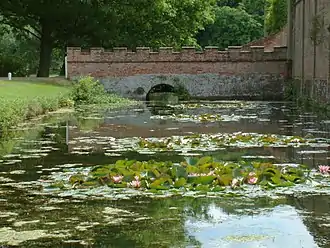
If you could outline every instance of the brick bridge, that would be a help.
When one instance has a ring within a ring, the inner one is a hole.
[[[215,97],[221,99],[278,100],[282,99],[285,79],[288,74],[287,57],[287,47],[276,47],[271,51],[265,51],[263,46],[239,47],[229,47],[224,51],[220,51],[215,47],[207,47],[202,51],[198,51],[193,47],[184,47],[179,51],[175,51],[171,48],[160,48],[157,52],[147,48],[138,48],[133,52],[123,48],[114,48],[111,52],[100,48],[91,48],[85,51],[80,48],[72,47],[67,48],[67,78],[73,79],[89,75],[99,79],[104,85],[106,89],[124,96],[140,99],[145,99],[148,92],[156,86],[162,84],[173,86],[180,85],[186,88],[191,96],[199,98]]]

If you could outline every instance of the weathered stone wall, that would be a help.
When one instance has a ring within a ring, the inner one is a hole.
[[[328,28],[330,24],[330,0],[298,0],[293,9],[293,31],[292,54],[293,66],[292,75],[295,80],[298,91],[299,94],[305,98],[309,98],[320,103],[330,103],[329,69],[330,65],[329,49],[330,39]]]
[[[100,79],[107,89],[125,96],[143,99],[150,89],[157,84],[162,83],[173,85],[179,82],[195,97],[215,97],[226,99],[258,99],[262,100],[273,99],[278,99],[282,96],[284,79],[287,74],[287,47],[275,47],[272,52],[265,52],[263,46],[254,46],[246,50],[241,47],[230,47],[225,51],[219,51],[218,48],[209,47],[202,51],[198,51],[190,47],[184,47],[181,52],[176,52],[171,48],[160,48],[159,52],[154,52],[147,48],[137,48],[136,52],[129,51],[125,48],[116,48],[112,51],[107,51],[101,48],[92,48],[87,51],[83,51],[79,48],[67,48],[68,64],[68,77],[73,78],[89,75]]]
[[[285,81],[283,76],[268,74],[253,73],[247,74],[241,73],[243,74],[231,75],[207,74],[200,74],[196,75],[190,74],[164,75],[140,75],[118,78],[104,78],[100,80],[108,91],[117,93],[123,96],[141,100],[145,100],[147,94],[151,89],[153,87],[160,84],[167,84],[175,87],[181,85],[187,90],[192,97],[197,98],[207,98],[239,100],[281,100],[283,96],[284,86]]]

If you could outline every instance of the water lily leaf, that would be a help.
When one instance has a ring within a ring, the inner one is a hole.
[[[144,167],[143,163],[139,162],[141,161],[136,161],[135,163],[130,166],[132,170],[136,171],[140,171],[144,169]]]
[[[186,157],[185,159],[187,164],[193,166],[195,166],[199,161],[200,160],[196,157]]]
[[[118,168],[118,173],[124,176],[125,177],[131,177],[135,174],[134,171],[131,171],[127,169],[123,168]]]
[[[178,178],[187,178],[188,176],[188,174],[185,168],[184,167],[175,165],[174,167],[173,165],[172,171],[171,169],[172,175],[173,177]]]
[[[87,187],[98,186],[99,184],[99,182],[97,181],[85,181],[83,184],[83,186],[89,186]]]
[[[174,187],[176,188],[180,188],[185,186],[187,182],[185,178],[179,178],[176,182],[175,180]]]
[[[286,181],[281,180],[281,178],[276,176],[275,176],[271,178],[271,180],[274,186],[275,185],[277,187],[288,187],[296,185],[292,182]]]
[[[85,181],[85,177],[83,175],[79,174],[75,175],[74,175],[70,177],[69,181],[72,185],[77,183],[81,184]]]
[[[168,180],[161,179],[157,179],[159,180],[156,180],[152,183],[149,185],[150,189],[163,190],[169,189],[169,187],[164,185],[163,184]]]
[[[280,185],[282,182],[281,178],[277,176],[274,176],[270,178],[272,183],[274,183],[276,185]]]
[[[149,172],[152,172],[156,178],[159,178],[161,175],[159,171],[155,168],[154,168]]]
[[[236,178],[243,177],[243,172],[241,168],[235,168],[232,170],[232,174],[233,178]]]
[[[199,171],[199,169],[198,168],[194,166],[188,165],[186,168],[186,172],[189,173],[198,173]]]
[[[57,182],[55,183],[54,183],[48,186],[47,188],[58,188],[62,189],[66,187],[65,186],[63,182]]]
[[[272,180],[271,178],[275,177],[276,178],[280,178],[281,174],[280,171],[274,168],[267,168],[260,176],[268,180]]]
[[[100,168],[99,168],[91,173],[94,177],[104,177],[108,176],[110,172],[109,169],[102,167]]]
[[[115,184],[111,185],[112,187],[117,188],[126,188],[127,186],[127,184],[125,183],[121,183],[119,184]]]
[[[211,184],[216,178],[215,176],[199,176],[197,177],[189,177],[188,180],[189,183],[192,183],[196,185],[200,184],[205,185]]]
[[[203,191],[207,192],[210,191],[210,187],[207,185],[199,185],[194,189],[198,191]]]
[[[218,185],[212,188],[213,193],[214,192],[220,192],[225,190],[227,188],[223,187],[222,187]]]
[[[125,162],[125,166],[128,167],[130,167],[138,161],[135,160],[126,160]]]
[[[283,178],[290,182],[296,183],[297,182],[301,181],[302,179],[302,178],[296,175],[285,174],[287,175],[282,175]]]
[[[207,157],[203,157],[199,159],[196,165],[196,166],[200,166],[205,164],[209,164],[209,163],[213,162],[213,160],[211,156],[205,156]]]
[[[231,183],[233,178],[230,174],[225,174],[221,176],[220,177],[218,180],[220,185],[224,186],[228,186],[232,184]]]
[[[116,167],[125,167],[126,163],[126,161],[124,160],[117,160],[115,164]]]

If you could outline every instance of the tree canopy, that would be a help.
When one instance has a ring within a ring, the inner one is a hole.
[[[179,47],[185,45],[201,46],[214,45],[224,48],[230,45],[241,45],[263,36],[265,22],[268,33],[273,33],[282,28],[286,22],[286,0],[69,0],[1,0],[0,7],[0,30],[6,30],[10,33],[8,41],[24,47],[24,44],[31,44],[31,50],[39,53],[38,64],[38,77],[48,77],[52,61],[52,54],[63,58],[66,46],[81,46],[85,47],[98,46],[109,48],[123,46],[133,49],[138,46],[150,46],[156,48],[162,46],[170,46]],[[8,51],[14,47],[3,41],[0,45]],[[9,31],[1,27],[11,26]],[[24,38],[17,39],[17,35]],[[37,49],[35,44],[39,44]]]
[[[253,40],[261,37],[263,33],[263,25],[253,18],[254,17],[241,8],[233,8],[226,6],[217,9],[216,14],[216,19],[214,24],[208,26],[204,31],[199,34],[198,39],[202,46],[216,45],[223,49],[229,46],[242,45],[249,42]]]
[[[64,47],[68,45],[113,46],[118,45],[132,47],[139,45],[161,46],[166,44],[175,46],[195,44],[194,36],[203,26],[212,21],[212,10],[215,4],[214,0],[117,0],[60,0],[56,1],[32,0],[1,0],[0,5],[1,22],[7,24],[25,34],[32,35],[40,40],[40,55],[38,76],[44,77],[49,75],[49,71],[52,49],[56,47]]]
[[[273,34],[278,32],[286,25],[287,21],[287,0],[268,0],[267,5],[267,10],[265,26],[266,24],[266,30],[268,34]]]

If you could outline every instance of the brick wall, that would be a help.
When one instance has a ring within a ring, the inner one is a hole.
[[[267,36],[257,40],[251,42],[243,46],[246,50],[247,49],[252,46],[263,46],[265,47],[265,51],[273,51],[275,46],[287,46],[287,36],[288,28],[286,25],[281,31],[275,34]]]
[[[302,95],[310,98],[322,103],[330,103],[329,70],[330,63],[329,56],[329,46],[330,38],[328,28],[330,24],[330,0],[296,0],[296,3],[293,9],[293,42],[292,46],[293,52],[293,77],[299,84],[298,89]],[[314,29],[314,24],[315,16],[317,16],[321,25],[316,37],[318,42],[314,42],[311,36]]]
[[[275,47],[272,52],[264,51],[264,46],[253,46],[248,49],[239,46],[237,47],[230,47],[225,51],[219,51],[218,48],[212,47],[205,48],[205,50],[200,52],[191,47],[183,47],[180,52],[176,52],[171,48],[160,48],[158,52],[151,51],[149,48],[137,48],[135,52],[128,51],[126,48],[115,48],[111,51],[104,50],[103,48],[92,48],[87,51],[80,50],[82,48],[71,47],[67,48],[68,68],[68,74],[69,78],[80,76],[89,75],[99,78],[114,77],[122,77],[146,74],[199,74],[210,73],[224,75],[246,74],[253,73],[283,75],[287,73],[287,47]]]

